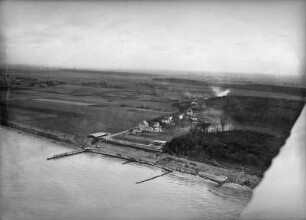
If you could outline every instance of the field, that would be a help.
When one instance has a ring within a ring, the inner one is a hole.
[[[117,73],[113,74],[105,73],[86,72],[56,71],[47,72],[43,71],[19,70],[10,70],[9,75],[12,85],[8,93],[8,98],[4,100],[4,93],[1,101],[6,101],[8,108],[8,115],[7,120],[19,122],[32,126],[51,130],[55,130],[71,134],[84,136],[91,132],[100,131],[117,132],[134,127],[139,121],[152,119],[168,112],[176,111],[171,104],[171,97],[167,97],[164,92],[164,88],[157,85],[148,85],[146,76],[138,75],[131,77],[123,73]],[[57,82],[61,82],[51,86],[46,85],[46,81]],[[32,85],[36,80],[41,82],[38,86]],[[101,81],[105,83],[100,85]],[[166,91],[172,92],[170,89]]]
[[[55,69],[25,68],[9,68],[8,73],[8,83],[10,87],[7,95],[1,89],[1,103],[6,102],[8,110],[5,120],[14,121],[35,127],[58,131],[79,136],[85,136],[89,133],[99,131],[117,132],[127,129],[131,129],[143,120],[150,120],[160,116],[177,112],[178,108],[173,104],[196,98],[207,98],[215,96],[211,89],[211,84],[203,79],[199,80],[168,78],[163,75],[121,72],[94,71]],[[242,85],[233,85],[231,89],[231,95],[244,95],[260,97],[287,98],[293,100],[303,100],[305,89],[291,88],[289,92],[283,88],[269,90],[267,86],[254,84],[250,89]],[[164,135],[164,139],[168,140],[172,137],[181,134],[182,129],[178,128],[170,136]],[[225,88],[230,88],[228,83]]]

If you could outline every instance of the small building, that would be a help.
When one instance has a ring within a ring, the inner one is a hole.
[[[153,132],[163,132],[162,128],[160,127],[155,127],[154,129],[153,127]]]
[[[170,117],[165,117],[162,119],[162,123],[166,124],[170,124],[172,122],[173,116],[168,116]]]
[[[223,124],[225,125],[217,124],[212,124],[214,125],[209,125],[211,126],[207,127],[206,132],[210,133],[214,133],[218,132],[225,131],[233,130],[233,128],[231,124]]]
[[[192,123],[197,123],[198,122],[198,118],[194,117],[191,117],[190,119]]]
[[[88,137],[93,138],[103,138],[109,135],[109,133],[103,132],[95,132],[97,133],[88,134]]]
[[[160,126],[160,123],[158,122],[154,122],[152,127],[155,128]]]
[[[192,103],[191,101],[191,107],[194,108],[198,108],[198,102],[197,101],[193,101]]]
[[[149,127],[149,123],[148,122],[144,120],[145,121],[140,122],[136,127],[136,129],[140,130],[141,131],[142,131]]]
[[[133,132],[133,133],[144,132],[153,132],[154,130],[154,128],[150,126],[148,122],[144,120],[145,121],[140,122],[135,128]],[[155,124],[155,125],[158,129],[159,125],[159,122],[158,124]]]
[[[178,119],[181,120],[183,119],[184,114],[180,114],[179,116],[178,114]]]
[[[151,144],[159,146],[164,146],[167,142],[168,141],[159,140],[155,140],[151,142],[153,143]]]
[[[193,112],[191,108],[188,108],[186,112],[186,115],[191,116],[193,115]]]
[[[152,126],[153,130],[153,132],[163,132],[162,129],[162,127],[161,127],[159,122],[154,122]]]

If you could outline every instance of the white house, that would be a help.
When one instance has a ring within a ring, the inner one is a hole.
[[[168,116],[170,117],[164,117],[166,118],[162,119],[162,123],[166,124],[170,124],[173,118],[173,116]]]
[[[148,122],[144,120],[145,121],[140,122],[135,128],[140,131],[145,131],[149,130],[150,127]]]

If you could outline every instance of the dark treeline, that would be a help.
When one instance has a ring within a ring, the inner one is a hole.
[[[225,88],[240,89],[246,90],[250,90],[264,92],[268,92],[281,93],[286,94],[299,96],[304,97],[306,96],[306,88],[297,87],[285,86],[273,85],[253,84],[249,83],[251,84],[225,84],[217,85]]]
[[[254,97],[232,96],[225,97],[217,97],[206,100],[207,105],[216,109],[222,110],[225,114],[233,119],[237,122],[241,124],[255,125],[259,125],[271,128],[276,128],[280,129],[284,131],[285,135],[288,135],[294,123],[298,117],[304,105],[305,102],[282,99],[270,98]]]
[[[189,134],[174,138],[164,147],[164,152],[178,156],[183,157],[202,162],[212,159],[216,159],[220,161],[231,163],[239,165],[244,165],[257,168],[263,171],[267,169],[270,165],[273,157],[277,155],[281,146],[284,144],[285,138],[283,137],[276,137],[272,135],[260,133],[252,131],[238,130],[227,131],[214,133],[204,133],[195,129],[193,129]]]
[[[292,101],[284,99],[252,97],[228,96],[226,97],[217,97],[204,100],[204,109],[208,107],[222,111],[224,116],[228,117],[236,123],[243,125],[250,125],[258,127],[258,131],[236,130],[211,133],[206,132],[209,125],[204,123],[196,126],[186,135],[174,138],[164,147],[164,152],[202,162],[206,162],[213,159],[239,165],[255,167],[263,171],[269,167],[273,158],[278,154],[280,148],[284,143],[289,134],[291,129],[299,115],[305,103],[298,101]],[[263,127],[276,131],[277,135],[261,133],[259,129]],[[188,102],[176,103],[176,107],[184,111],[188,106]]]

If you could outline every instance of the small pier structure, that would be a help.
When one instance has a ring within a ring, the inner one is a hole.
[[[90,148],[84,148],[86,149],[77,150],[63,153],[59,154],[56,154],[48,158],[47,159],[47,160],[56,159],[62,158],[65,157],[74,155],[86,152],[90,152],[93,150]]]
[[[144,183],[145,182],[158,178],[173,172],[174,171],[167,171],[167,172],[156,176],[152,177],[151,178],[136,182],[136,184]]]

